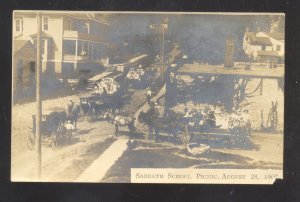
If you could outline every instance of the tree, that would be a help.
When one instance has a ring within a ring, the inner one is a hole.
[[[284,16],[280,15],[281,16],[271,16],[271,21],[270,28],[269,32],[274,33],[284,33]]]

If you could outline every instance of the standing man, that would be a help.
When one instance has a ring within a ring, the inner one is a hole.
[[[165,101],[164,116],[167,117],[169,116],[170,107],[171,109],[177,102],[177,87],[176,76],[174,72],[170,69],[168,68],[169,75],[166,80],[166,97]]]
[[[71,108],[74,104],[74,103],[72,99],[69,99],[68,106],[68,110],[69,108],[70,106]]]
[[[159,138],[160,140],[159,135],[159,109],[158,109],[159,107],[157,102],[155,102],[154,105],[154,125],[155,137],[155,141],[156,143],[159,142]]]
[[[149,128],[149,139],[153,138],[152,137],[153,130],[154,130],[155,136],[155,142],[158,142],[159,140],[159,132],[158,119],[159,115],[158,108],[158,104],[153,102],[150,103],[150,108],[147,114],[148,114],[149,118],[148,124]]]
[[[150,105],[151,100],[152,96],[152,92],[150,88],[151,87],[148,87],[146,93],[148,105]]]
[[[67,105],[68,117],[67,117],[70,121],[71,118],[74,106],[74,103],[72,99],[69,99],[68,106]]]

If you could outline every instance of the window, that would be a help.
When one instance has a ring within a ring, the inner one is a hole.
[[[281,47],[282,46],[278,45],[276,47],[276,51],[280,51]]]
[[[35,73],[35,62],[30,62],[30,73]]]
[[[97,44],[93,44],[93,59],[97,59]]]
[[[22,32],[23,30],[23,20],[21,19],[17,19],[16,22],[16,31],[18,32]]]
[[[84,41],[78,41],[78,55],[81,56],[87,56],[88,52],[88,42]]]
[[[103,56],[103,48],[104,48],[102,44],[99,44],[97,50],[97,55],[98,59],[101,59]]]
[[[97,55],[98,59],[100,59],[102,55],[102,48],[100,44],[99,44],[97,48]]]
[[[266,46],[264,45],[262,45],[262,49],[263,51],[266,50]]]
[[[74,40],[64,40],[63,43],[63,50],[64,54],[71,55],[75,55],[76,47],[76,41]]]
[[[43,20],[43,30],[48,30],[48,17],[44,17]]]

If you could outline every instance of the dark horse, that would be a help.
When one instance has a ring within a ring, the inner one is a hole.
[[[80,112],[80,106],[76,104],[71,105],[73,106],[68,106],[68,108],[67,119],[71,121],[74,126],[75,130],[77,129],[77,124],[78,116]]]
[[[111,96],[104,99],[104,102],[108,110],[109,108],[114,115],[118,109],[118,113],[122,113],[123,106],[124,104],[123,102],[124,96],[120,95],[122,94],[118,92],[117,93]]]
[[[172,135],[174,138],[176,143],[177,141],[177,134],[180,128],[179,121],[178,123],[179,118],[177,117],[175,113],[170,112],[168,116],[163,118],[158,118],[158,116],[152,108],[151,108],[146,112],[141,111],[138,117],[139,122],[140,122],[148,126],[149,130],[149,137],[150,139],[153,135],[153,131],[154,129],[156,141],[158,141],[160,131],[164,131],[168,133],[169,137]]]

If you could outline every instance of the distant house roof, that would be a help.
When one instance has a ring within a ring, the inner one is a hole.
[[[92,12],[90,13],[65,13],[62,15],[68,16],[79,19],[83,19],[92,20],[105,25],[109,25],[110,24],[96,15],[98,14],[93,14]]]
[[[266,33],[267,35],[275,39],[280,41],[284,41],[285,40],[285,36],[284,33]]]
[[[249,40],[251,45],[272,45],[272,43],[269,37],[273,38],[277,40],[282,41],[284,40],[284,33],[270,33],[264,32],[268,37],[257,37],[256,34],[258,33],[254,32],[246,32],[245,35],[246,39],[248,39]]]
[[[26,40],[14,40],[13,43],[13,50],[14,60],[21,59],[35,61],[36,59],[36,49],[35,47],[30,41]]]
[[[92,20],[100,23],[105,25],[109,25],[109,23],[104,20],[97,14],[93,12],[76,12],[68,13],[60,11],[46,11],[42,13],[44,14],[42,15],[51,16],[49,15],[56,17],[66,16],[79,19]],[[31,11],[18,11],[14,12],[14,17],[18,16],[22,16],[26,15],[27,16],[36,17],[37,12]]]
[[[27,41],[28,40],[16,40],[15,39],[14,44],[13,50],[14,54],[18,52],[24,47],[25,47],[26,44],[31,42]]]
[[[277,52],[275,51],[257,51],[257,55],[260,56],[279,56]]]
[[[267,37],[254,37],[250,39],[250,44],[253,45],[272,45],[272,44],[271,40]]]
[[[246,32],[245,35],[246,39],[248,39],[251,45],[272,45],[272,43],[270,39],[268,38],[270,37],[257,37],[255,32]]]

